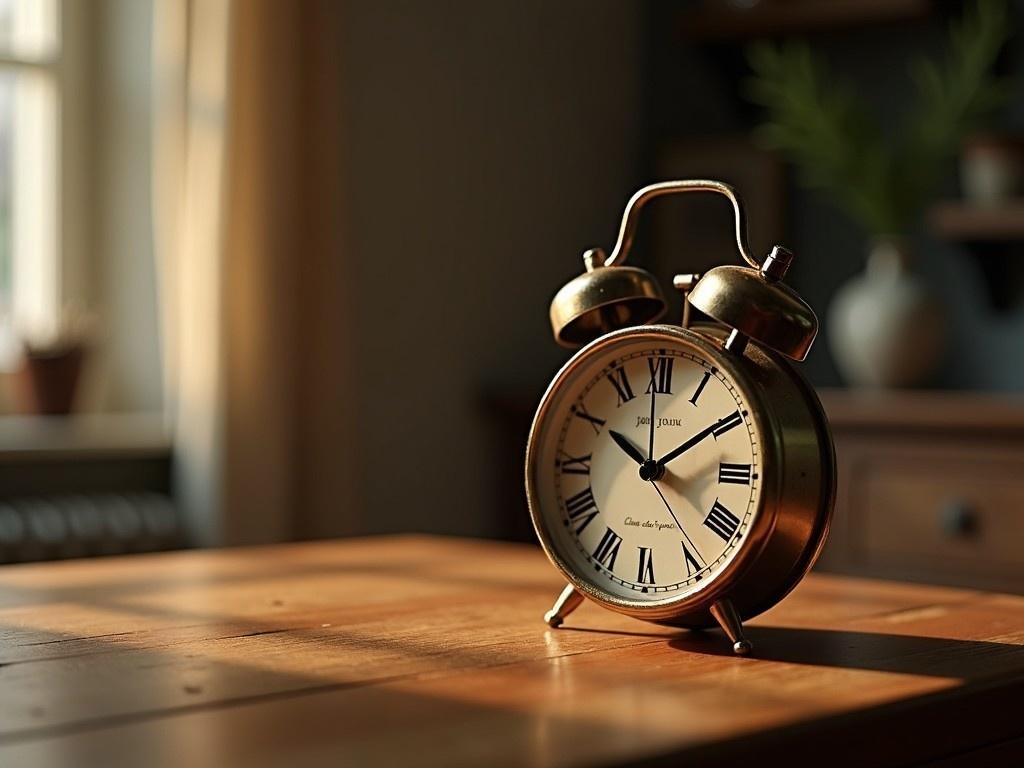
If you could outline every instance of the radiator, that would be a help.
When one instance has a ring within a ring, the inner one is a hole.
[[[183,546],[184,538],[180,516],[168,495],[152,492],[133,493],[102,493],[20,497],[0,502],[0,563],[8,563],[166,550]]]

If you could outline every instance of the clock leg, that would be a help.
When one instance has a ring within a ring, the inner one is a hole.
[[[712,615],[720,625],[723,630],[733,644],[734,653],[738,655],[748,655],[753,647],[744,634],[741,620],[733,604],[726,598],[713,604],[710,609]]]
[[[550,610],[543,616],[546,623],[553,628],[559,627],[567,616],[573,612],[583,601],[583,596],[571,585],[566,585]]]

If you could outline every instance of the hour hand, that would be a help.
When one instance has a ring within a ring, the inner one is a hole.
[[[631,458],[637,463],[641,465],[645,462],[645,458],[639,449],[635,446],[623,435],[613,430],[609,430],[609,433],[616,444]]]

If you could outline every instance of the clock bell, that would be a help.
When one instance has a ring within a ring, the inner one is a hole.
[[[577,348],[613,330],[655,322],[666,312],[666,302],[656,279],[644,269],[623,265],[633,245],[641,209],[648,201],[661,196],[697,192],[710,192],[724,195],[732,204],[735,222],[735,239],[738,252],[747,266],[724,265],[713,268],[704,275],[678,275],[673,284],[684,293],[683,327],[689,326],[689,305],[730,329],[725,348],[741,356],[750,340],[799,362],[805,358],[818,332],[818,320],[809,305],[782,281],[793,261],[793,253],[776,245],[761,264],[751,256],[746,243],[746,220],[741,202],[731,186],[714,180],[680,180],[648,185],[635,193],[626,206],[615,246],[610,255],[598,247],[585,252],[583,258],[586,271],[562,287],[551,302],[550,318],[555,341],[562,346]]]

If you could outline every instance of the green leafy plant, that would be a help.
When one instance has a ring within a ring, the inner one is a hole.
[[[1005,0],[976,0],[950,29],[949,55],[942,65],[927,59],[916,61],[910,69],[916,88],[916,99],[895,132],[887,133],[846,84],[835,82],[820,59],[804,44],[763,44],[752,47],[748,58],[754,73],[749,85],[750,99],[766,108],[767,120],[758,130],[766,143],[788,155],[798,167],[805,184],[826,191],[874,236],[899,235],[913,224],[947,173],[965,134],[975,128],[999,106],[1009,94],[1010,81],[993,76],[993,65],[1010,32],[1009,15]]]

